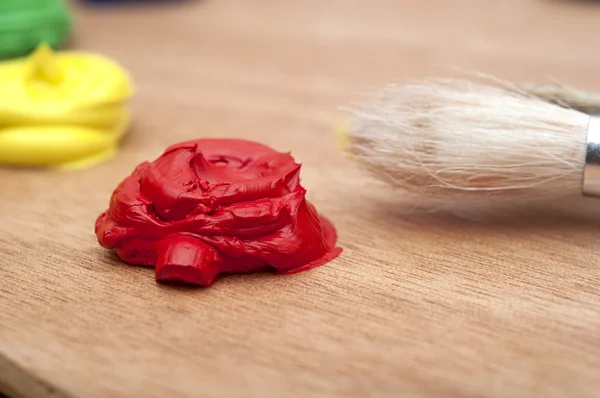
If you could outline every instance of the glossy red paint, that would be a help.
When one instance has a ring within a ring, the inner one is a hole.
[[[101,247],[114,250],[125,263],[155,267],[156,281],[181,282],[209,287],[219,274],[244,273],[271,269],[280,274],[289,274],[317,267],[337,257],[343,250],[336,246],[337,235],[334,226],[318,212],[305,198],[306,191],[300,184],[300,166],[289,153],[281,153],[261,144],[245,140],[223,139],[203,139],[176,144],[170,147],[156,160],[138,165],[130,176],[124,179],[112,194],[109,209],[99,216],[95,225],[95,231]]]

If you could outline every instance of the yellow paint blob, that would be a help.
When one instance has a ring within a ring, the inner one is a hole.
[[[133,94],[133,88],[129,77],[122,68],[110,60],[95,54],[63,51],[55,53],[49,46],[42,44],[29,57],[0,62],[0,164],[16,166],[33,166],[67,168],[78,168],[87,167],[103,161],[114,154],[122,137],[128,129],[130,118],[127,102]]]

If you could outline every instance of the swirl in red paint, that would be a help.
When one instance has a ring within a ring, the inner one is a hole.
[[[261,144],[243,140],[204,139],[177,144],[170,147],[155,161],[142,163],[113,191],[109,209],[100,215],[94,228],[101,247],[114,250],[125,263],[154,266],[156,281],[173,281],[210,286],[219,274],[253,272],[272,268],[282,275],[310,269],[328,262],[339,255],[343,249],[335,246],[337,238],[335,228],[328,220],[318,215],[315,209],[305,198],[306,191],[299,182],[300,166],[289,154],[277,152]]]

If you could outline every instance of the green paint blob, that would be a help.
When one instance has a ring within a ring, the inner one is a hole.
[[[65,44],[72,28],[72,16],[65,0],[0,0],[0,59],[19,57],[27,55],[44,42],[54,49],[59,49]]]

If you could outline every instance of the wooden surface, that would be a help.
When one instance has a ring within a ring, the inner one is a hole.
[[[14,397],[163,397],[597,397],[600,390],[600,229],[595,224],[564,220],[481,225],[437,218],[417,219],[397,214],[391,191],[370,179],[337,151],[331,124],[342,120],[336,108],[355,100],[361,90],[396,80],[454,73],[451,68],[488,73],[505,78],[537,80],[552,78],[591,89],[600,89],[600,3],[550,0],[300,0],[205,0],[185,5],[90,9],[77,6],[78,25],[73,47],[91,49],[114,57],[131,71],[136,83],[135,124],[118,157],[93,169],[69,173],[0,170],[0,390]],[[167,145],[181,140],[206,137],[247,137],[293,153],[303,164],[302,181],[316,207],[336,223],[345,252],[338,260],[312,271],[286,277],[263,274],[222,278],[210,289],[179,288],[156,285],[152,270],[122,265],[97,245],[93,231],[94,218],[106,208],[111,190],[139,162],[157,157]]]

